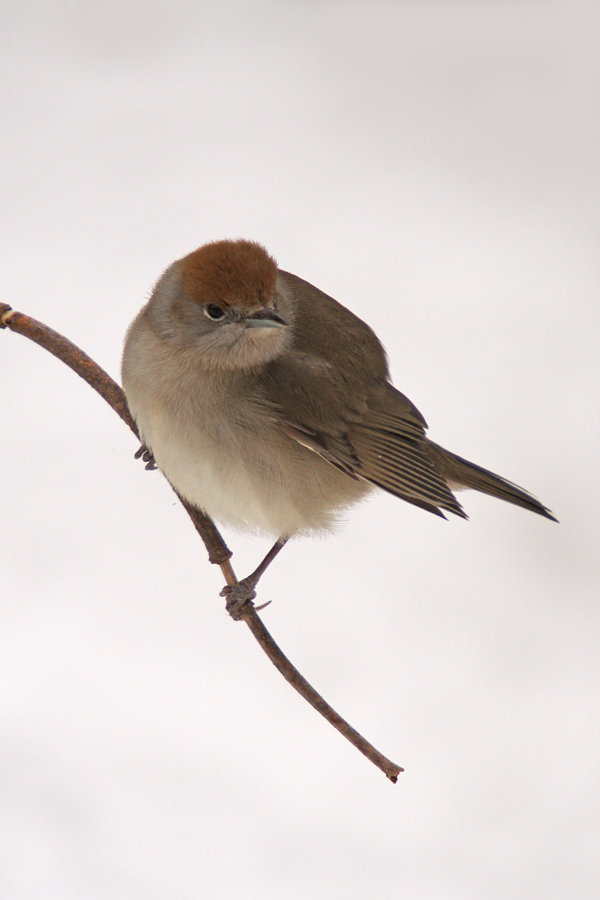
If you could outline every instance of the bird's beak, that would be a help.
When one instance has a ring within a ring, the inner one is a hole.
[[[261,309],[251,313],[244,317],[245,324],[249,327],[287,327],[287,322],[271,309]]]

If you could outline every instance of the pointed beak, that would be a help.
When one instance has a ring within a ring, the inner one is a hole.
[[[266,309],[262,309],[255,312],[251,313],[244,317],[245,324],[249,327],[287,327],[287,322],[272,310]]]

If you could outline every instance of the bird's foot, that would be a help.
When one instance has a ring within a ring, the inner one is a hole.
[[[227,598],[226,609],[232,617],[237,620],[245,617],[243,611],[246,604],[253,606],[252,602],[256,597],[256,585],[270,564],[287,542],[287,538],[279,538],[252,574],[234,584],[225,586],[219,594]],[[261,606],[255,607],[255,611],[259,611],[268,606],[271,600]]]
[[[253,605],[252,602],[256,597],[256,593],[255,588],[257,580],[252,575],[234,584],[225,586],[221,591],[220,596],[226,597],[226,610],[235,620],[239,620],[243,618],[243,608],[248,604]]]
[[[140,458],[146,463],[145,468],[148,470],[153,470],[157,468],[157,466],[153,456],[150,450],[142,443],[140,447],[136,452],[134,456],[135,460]]]

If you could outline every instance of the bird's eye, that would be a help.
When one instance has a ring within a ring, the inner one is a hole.
[[[209,304],[203,308],[205,313],[211,320],[218,320],[224,317],[225,313],[223,309],[220,305],[216,304]]]

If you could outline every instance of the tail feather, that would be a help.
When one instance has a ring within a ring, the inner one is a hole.
[[[478,466],[448,451],[431,441],[427,441],[427,450],[436,468],[448,483],[450,488],[454,490],[463,488],[474,489],[522,507],[554,521],[558,521],[550,511],[527,491],[488,470]]]

